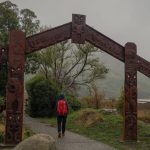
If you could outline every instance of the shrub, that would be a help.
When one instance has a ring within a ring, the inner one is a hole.
[[[55,85],[52,81],[46,79],[42,76],[41,76],[37,75],[39,76],[35,76],[26,83],[26,88],[28,95],[28,97],[26,101],[26,113],[33,117],[42,117],[51,116],[55,114],[55,112],[56,102],[59,96],[60,92],[60,90]],[[75,111],[80,109],[81,107],[81,103],[73,96],[66,94],[65,97],[66,101],[67,100],[69,108],[69,112]]]
[[[48,116],[52,115],[54,110],[55,92],[52,88],[51,85],[50,81],[41,76],[35,76],[26,83],[26,87],[28,95],[27,106],[26,111],[30,116],[35,117],[39,117]]]
[[[4,134],[2,133],[0,133],[0,143],[3,143],[4,141]]]
[[[3,143],[4,141],[4,133],[5,129],[4,124],[1,123],[1,119],[0,122],[0,143]]]
[[[29,138],[30,137],[35,134],[29,127],[25,126],[24,125],[23,132],[23,139]]]
[[[87,97],[82,97],[80,100],[82,107],[83,108],[96,108],[96,105],[95,100],[93,96],[85,96]]]
[[[2,112],[5,108],[5,100],[3,96],[0,96],[0,113],[2,113]]]
[[[3,106],[5,101],[4,102],[4,97],[2,96],[0,96],[0,106]]]
[[[75,124],[84,126],[85,127],[91,127],[97,125],[104,120],[103,119],[102,115],[99,113],[100,112],[95,109],[87,108],[85,109],[84,109],[80,111],[78,116],[75,121]]]
[[[116,108],[116,100],[114,99],[110,99],[108,100],[103,100],[101,103],[101,108],[110,109],[112,109]]]
[[[119,114],[123,115],[124,111],[123,113],[124,109],[123,111],[124,100],[125,102],[124,90],[122,89],[118,98],[116,106],[117,110]]]
[[[102,100],[104,100],[105,95],[104,92],[98,90],[98,86],[97,88],[96,84],[91,84],[90,91],[92,103],[93,104],[95,109],[97,109],[101,108],[101,104]]]
[[[68,103],[69,107],[69,111],[73,111],[71,110],[75,111],[80,109],[81,108],[81,104],[79,100],[78,100],[73,96],[66,95],[65,97]]]
[[[103,92],[99,92],[95,91],[95,93],[90,96],[84,97],[83,96],[80,100],[82,107],[83,108],[88,108],[86,107],[91,108],[98,109],[102,108],[102,103],[104,100],[105,95],[104,94]]]

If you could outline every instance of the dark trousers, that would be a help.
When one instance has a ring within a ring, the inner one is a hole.
[[[65,129],[67,116],[57,116],[57,122],[58,128],[58,132],[62,132],[63,135],[65,133]]]

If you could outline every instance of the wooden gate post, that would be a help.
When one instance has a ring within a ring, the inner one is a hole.
[[[22,140],[22,136],[23,118],[23,110],[24,90],[24,68],[25,48],[25,35],[23,32],[19,31],[13,31],[11,32],[10,33],[9,42],[8,61],[8,79],[6,91],[6,123],[5,140],[5,144],[14,145],[18,143]]]
[[[133,43],[127,43],[125,46],[125,94],[124,111],[124,135],[123,140],[126,141],[136,141],[137,139],[137,64],[136,45]]]

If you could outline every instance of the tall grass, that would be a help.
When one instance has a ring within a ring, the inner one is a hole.
[[[138,106],[138,119],[143,121],[147,123],[150,123],[150,103],[149,102],[147,103],[139,103]]]
[[[148,123],[150,123],[150,110],[139,110],[138,113],[138,119]]]

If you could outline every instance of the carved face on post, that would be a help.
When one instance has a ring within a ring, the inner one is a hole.
[[[72,42],[75,43],[84,44],[85,42],[85,16],[83,15],[78,15],[74,14],[72,20]]]
[[[11,66],[10,64],[9,68],[10,76],[12,76],[12,77],[21,79],[22,77],[22,73],[23,75],[24,71],[21,65],[21,64],[17,66]]]
[[[7,63],[7,49],[0,46],[0,71],[2,66],[2,65]]]
[[[136,48],[135,44],[131,43],[127,43],[125,46],[125,94],[124,115],[124,140],[127,141],[136,141],[137,139],[137,61],[136,52]]]
[[[23,32],[17,31],[12,31],[10,34],[10,40],[8,58],[8,80],[6,94],[6,124],[5,139],[5,143],[8,144],[15,144],[19,143],[22,139],[22,135],[23,117],[23,112],[24,92],[24,66],[25,46],[25,36]]]

